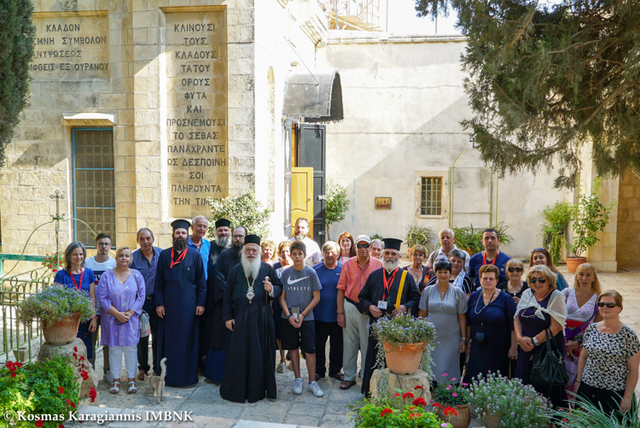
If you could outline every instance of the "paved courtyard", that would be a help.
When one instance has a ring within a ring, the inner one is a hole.
[[[337,380],[329,378],[321,379],[319,383],[326,395],[318,399],[305,389],[300,397],[295,395],[290,391],[294,373],[288,370],[283,374],[276,374],[278,389],[278,399],[274,401],[265,400],[251,404],[230,403],[221,399],[218,386],[208,383],[201,376],[199,385],[191,388],[165,388],[165,400],[161,404],[157,404],[147,383],[140,381],[138,394],[128,396],[123,390],[117,395],[109,394],[108,385],[101,381],[98,390],[100,394],[100,407],[86,407],[82,411],[86,413],[117,413],[124,414],[133,412],[139,415],[140,421],[126,421],[105,423],[101,425],[111,428],[132,427],[169,427],[179,424],[180,427],[260,428],[321,426],[326,427],[351,427],[352,423],[346,414],[346,406],[358,402],[362,397],[359,384],[346,391],[339,390]],[[624,308],[622,315],[624,322],[638,332],[640,331],[640,268],[629,272],[609,273],[599,274],[603,290],[616,289],[624,296]],[[146,412],[175,411],[177,416],[189,411],[193,421],[170,421],[158,420],[159,414]],[[568,273],[562,265],[560,269],[571,286],[573,282],[573,275]],[[99,352],[96,364],[98,373],[102,372],[102,356]],[[306,368],[303,361],[302,377],[306,383]],[[471,427],[482,427],[481,423],[473,421]],[[81,426],[97,426],[97,424],[85,423]]]

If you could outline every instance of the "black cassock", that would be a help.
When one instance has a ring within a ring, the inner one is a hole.
[[[158,333],[158,342],[156,367],[160,367],[159,362],[166,357],[167,372],[165,380],[167,386],[176,387],[188,386],[198,383],[198,357],[200,320],[196,313],[196,306],[204,306],[206,298],[206,283],[204,273],[204,266],[200,252],[186,249],[187,253],[182,261],[170,268],[172,253],[172,248],[161,251],[158,261],[154,294],[155,306],[165,306],[165,318],[159,318]],[[178,254],[174,254],[174,259],[178,259]]]
[[[278,298],[282,291],[281,283],[274,270],[269,264],[261,262],[261,267],[255,282],[249,276],[249,281],[253,283],[255,296],[250,303],[247,297],[248,285],[242,265],[234,266],[229,275],[225,292],[223,318],[225,322],[231,319],[236,321],[231,335],[220,392],[222,398],[229,401],[243,403],[247,401],[251,403],[267,398],[275,399],[277,390],[275,376],[275,355],[276,345],[274,319],[264,288],[263,280],[268,276],[274,288],[274,298]]]
[[[215,279],[217,264],[217,260],[224,248],[219,247],[214,240],[209,241],[211,245],[208,262],[205,267],[208,271],[207,280],[207,293],[205,307],[205,311],[201,320],[200,341],[199,350],[201,367],[206,363],[206,359],[209,352],[214,315],[214,295],[213,284]],[[220,311],[221,313],[221,304]]]
[[[222,251],[217,260],[214,279],[209,278],[207,283],[212,285],[212,290],[213,316],[211,319],[211,330],[210,347],[215,350],[223,350],[227,346],[229,330],[227,329],[223,320],[223,302],[230,272],[236,266],[240,264],[241,254],[242,249],[234,258],[233,247]]]
[[[385,293],[384,286],[383,275],[388,281],[393,274],[389,275],[383,267],[371,273],[367,279],[363,288],[359,294],[359,299],[365,312],[370,315],[370,324],[373,324],[378,318],[371,316],[369,309],[372,304],[377,307],[380,300],[388,301],[386,310],[382,310],[382,316],[390,315],[395,308],[398,293],[403,270],[399,268],[396,269],[396,273],[389,291]],[[370,389],[370,382],[374,369],[378,347],[378,341],[374,338],[370,327],[367,353],[363,370],[362,383],[362,393],[368,396]],[[400,305],[404,305],[411,314],[417,316],[420,297],[420,293],[417,287],[413,276],[407,272],[402,294],[400,301]]]

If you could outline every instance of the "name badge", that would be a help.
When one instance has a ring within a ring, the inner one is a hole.
[[[378,300],[378,308],[382,310],[386,310],[389,302],[380,300],[379,302]]]

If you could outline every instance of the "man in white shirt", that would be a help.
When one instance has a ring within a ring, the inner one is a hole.
[[[106,233],[99,233],[96,237],[96,245],[97,254],[87,259],[84,267],[93,270],[95,278],[96,287],[102,274],[106,271],[116,267],[116,260],[108,255],[112,244],[110,235]],[[103,346],[103,364],[104,380],[110,384],[113,382],[110,371],[108,345]],[[97,328],[92,334],[93,346],[95,350],[99,336]],[[102,309],[97,301],[97,316],[99,317]],[[90,361],[95,368],[95,351],[94,354],[94,360]],[[100,320],[98,317],[98,326],[100,326]]]
[[[305,217],[300,217],[296,220],[295,227],[295,235],[291,238],[291,242],[297,241],[301,241],[305,244],[307,252],[307,258],[305,259],[305,263],[311,266],[313,266],[322,261],[322,254],[318,245],[316,242],[307,236],[309,232],[309,222]]]
[[[438,261],[448,261],[449,253],[454,249],[459,249],[455,244],[455,235],[452,229],[447,228],[440,230],[439,239],[441,246],[430,254],[427,260],[426,265],[429,269],[433,269],[435,265]],[[464,271],[469,274],[469,267],[470,255],[465,251],[460,249],[465,255]]]

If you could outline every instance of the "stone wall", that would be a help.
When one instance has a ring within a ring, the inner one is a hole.
[[[618,212],[616,252],[617,256],[618,268],[637,268],[640,264],[640,179],[630,171],[621,176],[618,199]]]

